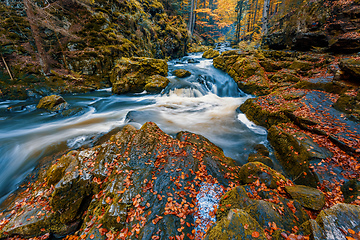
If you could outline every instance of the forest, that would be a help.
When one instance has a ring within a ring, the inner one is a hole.
[[[360,0],[0,0],[0,239],[31,240],[55,239],[82,240],[144,239],[197,240],[259,239],[266,240],[360,240]]]

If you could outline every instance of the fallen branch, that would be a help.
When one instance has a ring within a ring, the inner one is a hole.
[[[12,81],[14,81],[14,80],[11,73],[9,68],[2,54],[1,56],[2,60],[9,75]]]

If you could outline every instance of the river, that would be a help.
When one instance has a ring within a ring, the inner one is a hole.
[[[15,190],[24,179],[36,166],[42,158],[57,152],[78,148],[85,145],[90,146],[103,134],[127,124],[131,124],[138,128],[147,121],[153,121],[165,132],[174,136],[178,132],[184,130],[203,135],[224,150],[225,155],[234,159],[242,164],[246,162],[248,154],[253,151],[254,144],[262,143],[267,144],[267,133],[265,129],[255,125],[246,118],[244,114],[237,112],[238,107],[247,99],[251,97],[239,90],[233,79],[222,71],[214,68],[211,60],[202,58],[202,53],[195,53],[181,59],[169,61],[169,76],[170,84],[161,94],[151,95],[144,93],[137,94],[117,95],[112,94],[110,89],[104,89],[84,94],[62,95],[72,108],[79,109],[75,115],[65,116],[59,113],[51,113],[43,110],[35,109],[39,99],[20,101],[6,101],[0,102],[0,203],[4,200],[8,194]],[[190,77],[179,79],[171,74],[173,70],[182,68],[193,73]]]

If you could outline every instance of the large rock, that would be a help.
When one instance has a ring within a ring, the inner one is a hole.
[[[256,56],[250,55],[248,56],[243,54],[238,51],[228,51],[222,53],[219,57],[214,58],[214,67],[221,69],[227,72],[237,83],[239,88],[243,90],[244,92],[249,93],[256,95],[263,95],[269,92],[270,85],[268,79],[266,78],[264,69],[260,65]]]
[[[48,96],[41,98],[37,106],[38,109],[45,109],[51,111],[60,111],[65,109],[68,107],[68,103],[60,96],[56,95],[51,95],[49,96]]]
[[[220,55],[219,51],[212,49],[208,49],[210,50],[205,51],[203,55],[202,56],[203,58],[212,59],[219,56]]]
[[[135,93],[144,91],[146,85],[149,81],[149,77],[156,75],[167,76],[168,68],[166,61],[164,60],[149,58],[131,57],[133,58],[122,58],[116,65],[112,71],[111,78],[110,78],[112,85],[112,91],[117,94],[126,93]]]
[[[149,239],[157,235],[161,239],[167,239],[181,236],[194,237],[193,232],[194,215],[197,211],[196,200],[202,184],[216,185],[224,187],[229,186],[230,181],[226,176],[234,176],[237,168],[233,160],[224,156],[222,150],[211,143],[204,137],[186,132],[181,132],[174,138],[164,133],[153,123],[146,123],[138,130],[128,124],[121,131],[110,137],[108,141],[92,148],[70,152],[59,159],[43,173],[41,172],[38,181],[20,193],[15,201],[8,201],[7,214],[2,216],[0,223],[0,239],[16,235],[24,237],[38,236],[48,233],[61,237],[75,231],[83,239],[103,239],[113,237],[136,239]]]
[[[324,207],[325,203],[325,195],[320,190],[306,186],[299,185],[295,185],[293,186],[285,186],[286,191],[290,194],[292,198],[298,201],[302,206],[315,210],[320,210]]]

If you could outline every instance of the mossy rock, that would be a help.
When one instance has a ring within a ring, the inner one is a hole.
[[[159,75],[152,75],[154,76],[150,76],[147,80],[147,82],[144,88],[148,93],[160,93],[169,83],[169,79],[163,76]]]
[[[177,69],[173,71],[173,74],[177,77],[181,78],[185,78],[191,75],[191,72],[188,71],[184,69]]]
[[[56,95],[51,95],[49,96],[48,96],[41,98],[37,106],[38,109],[45,109],[51,111],[60,111],[65,109],[68,107],[68,103],[60,96]]]
[[[295,137],[276,126],[272,126],[268,131],[268,139],[270,143],[275,149],[275,154],[277,158],[280,162],[286,173],[293,178],[296,183],[312,187],[316,187],[319,181],[319,177],[309,168],[310,155],[308,152],[306,147],[299,143]]]
[[[207,233],[204,239],[207,240],[225,240],[232,239],[236,240],[247,239],[260,239],[267,240],[265,233],[263,229],[255,219],[251,217],[248,213],[240,209],[233,209],[229,211],[229,212],[227,217],[216,223],[216,225],[211,228]]]
[[[112,91],[117,94],[124,93],[131,93],[142,92],[145,86],[148,82],[149,77],[155,75],[167,76],[168,67],[166,61],[164,60],[149,58],[131,57],[133,58],[122,58],[116,65],[113,69],[111,75],[110,80],[112,84]]]
[[[219,51],[212,49],[208,49],[210,50],[205,51],[203,55],[202,56],[203,58],[212,59],[219,56],[220,55]]]
[[[259,162],[249,162],[241,167],[239,174],[239,178],[240,180],[243,184],[247,184],[252,183],[258,180],[261,182],[259,183],[264,183],[267,187],[272,188],[277,188],[281,181],[282,181],[286,182],[286,178],[276,171],[272,169],[264,164]]]
[[[65,173],[65,171],[70,164],[71,162],[75,161],[75,156],[77,153],[76,151],[72,151],[67,154],[61,157],[58,162],[53,165],[47,170],[46,177],[47,182],[48,186],[54,185],[59,182],[64,175]]]
[[[282,123],[290,122],[291,120],[282,112],[281,111],[273,112],[262,109],[262,107],[257,104],[257,100],[252,98],[251,99],[247,99],[240,107],[241,111],[246,114],[247,118],[255,123],[268,129],[272,126],[275,125]]]
[[[292,82],[296,83],[296,82],[300,81],[300,78],[293,74],[285,72],[279,72],[271,76],[270,80],[274,82],[280,83],[283,82]]]
[[[250,199],[247,194],[243,186],[237,186],[223,195],[220,200],[218,209],[216,213],[216,217],[217,221],[220,221],[227,216],[231,209],[242,209],[251,204],[254,200]]]
[[[359,59],[351,58],[343,58],[345,59],[341,59],[339,65],[340,68],[343,72],[345,78],[349,78],[351,80],[350,78],[360,79],[360,61]]]
[[[300,185],[295,185],[293,186],[285,186],[285,190],[286,190],[288,194],[290,194],[292,198],[296,200],[303,206],[307,208],[312,209],[317,211],[322,209],[324,207],[325,203],[325,195],[320,190],[306,186]]]
[[[314,64],[311,62],[304,61],[300,60],[295,60],[290,66],[289,68],[295,70],[299,72],[300,71],[304,71],[302,72],[308,71],[314,68]]]
[[[265,145],[261,144],[256,144],[254,148],[257,152],[258,153],[264,156],[268,157],[270,153],[268,149]]]

